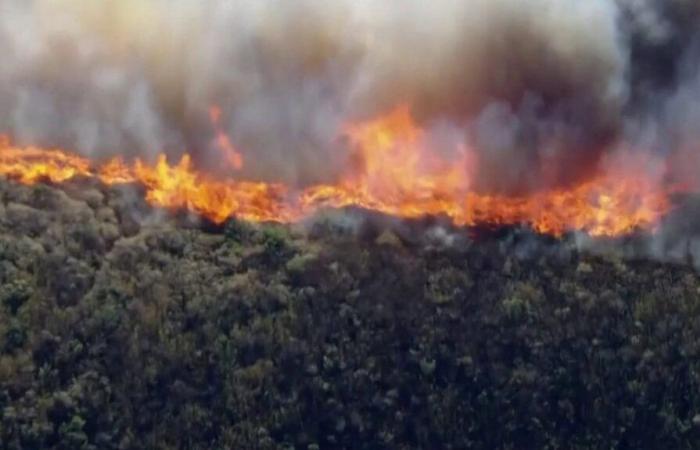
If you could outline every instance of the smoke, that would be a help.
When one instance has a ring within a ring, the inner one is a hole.
[[[596,168],[621,142],[655,152],[693,152],[696,119],[700,116],[697,31],[700,8],[693,0],[601,0],[582,2],[563,0],[335,0],[298,0],[290,3],[267,0],[0,0],[0,129],[21,142],[63,146],[98,159],[117,154],[151,159],[161,150],[175,156],[189,150],[201,165],[222,167],[208,112],[213,105],[222,109],[221,126],[245,157],[245,176],[303,184],[333,179],[348,162],[347,143],[339,138],[344,124],[384,113],[401,104],[409,104],[417,118],[429,131],[443,129],[446,122],[459,132],[459,140],[477,151],[479,162],[476,187],[487,191],[518,192],[575,182]],[[691,176],[697,165],[680,164],[678,170]]]

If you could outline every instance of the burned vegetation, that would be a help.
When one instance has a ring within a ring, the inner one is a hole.
[[[682,266],[582,254],[566,244],[535,237],[519,239],[516,233],[473,237],[428,229],[420,233],[390,222],[356,226],[350,213],[318,220],[304,228],[230,221],[210,228],[187,216],[161,214],[138,204],[139,195],[125,188],[106,188],[85,179],[58,186],[0,183],[0,449],[76,449],[187,448],[285,449],[376,448],[416,449],[697,448],[700,436],[700,281],[692,269]]]

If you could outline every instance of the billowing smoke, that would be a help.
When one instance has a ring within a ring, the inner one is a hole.
[[[580,2],[565,0],[300,0],[292,2],[257,0],[0,0],[0,129],[18,141],[63,146],[97,158],[120,154],[150,158],[162,150],[174,155],[188,150],[204,165],[219,166],[208,111],[214,104],[222,109],[222,127],[245,156],[247,176],[305,184],[333,178],[347,162],[347,144],[339,138],[344,124],[387,112],[398,105],[409,104],[420,123],[439,135],[447,122],[457,140],[477,150],[479,162],[476,184],[480,189],[503,192],[520,191],[573,182],[586,175],[621,144],[655,152],[688,153],[696,165],[678,164],[685,175],[692,177],[700,159],[693,154],[700,109],[699,39],[700,3],[693,0],[600,0]]]

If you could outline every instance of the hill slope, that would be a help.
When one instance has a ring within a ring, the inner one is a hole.
[[[411,449],[697,448],[700,434],[700,280],[689,268],[646,262],[632,262],[584,255],[558,244],[516,250],[505,238],[480,241],[408,240],[380,227],[357,233],[331,221],[321,221],[303,233],[281,226],[254,226],[233,221],[220,230],[207,230],[186,217],[152,217],[129,190],[110,190],[81,181],[58,188],[43,185],[28,187],[0,182],[0,449],[224,448],[249,449],[386,448]]]

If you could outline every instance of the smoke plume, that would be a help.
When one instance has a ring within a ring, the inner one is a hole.
[[[348,161],[348,150],[341,131],[348,122],[370,118],[406,103],[423,126],[438,137],[448,128],[451,141],[474,149],[480,162],[475,187],[485,191],[518,192],[575,182],[592,171],[620,147],[684,157],[673,174],[692,179],[700,161],[694,149],[700,112],[699,30],[700,4],[692,0],[601,0],[582,2],[563,0],[356,0],[280,2],[269,0],[0,0],[0,129],[20,142],[65,147],[97,159],[118,154],[150,158],[162,150],[174,156],[188,150],[202,166],[219,167],[221,155],[213,150],[215,132],[207,112],[214,106],[222,109],[220,125],[245,157],[245,176],[303,184],[332,179]]]

